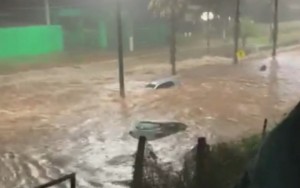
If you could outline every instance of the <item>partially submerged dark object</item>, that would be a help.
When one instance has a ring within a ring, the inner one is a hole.
[[[174,77],[169,77],[171,78],[166,78],[158,80],[153,81],[146,85],[146,88],[159,89],[165,89],[173,87],[177,85],[179,85],[179,81]]]
[[[258,153],[251,163],[239,182],[234,188],[299,188],[300,186],[300,102],[298,104],[284,119],[265,139]]]
[[[266,65],[262,65],[260,68],[260,71],[266,71],[267,70],[267,66]]]
[[[154,140],[169,136],[176,133],[186,130],[187,126],[185,124],[178,122],[158,122],[146,121],[142,121],[140,122],[139,122],[135,125],[134,130],[130,131],[129,134],[133,137],[138,139],[140,136],[144,136],[148,139],[146,140]]]

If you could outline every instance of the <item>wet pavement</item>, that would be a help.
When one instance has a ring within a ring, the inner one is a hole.
[[[115,62],[97,63],[29,71],[0,76],[0,143],[0,188],[20,188],[33,187],[72,172],[77,172],[79,188],[106,187],[121,187],[113,182],[131,179],[133,156],[137,146],[137,140],[130,136],[129,132],[136,121],[144,120],[181,122],[187,125],[186,131],[151,142],[154,150],[162,162],[173,162],[174,166],[180,166],[180,160],[186,151],[191,149],[199,136],[205,136],[212,143],[237,139],[247,135],[261,131],[264,118],[269,118],[271,123],[278,121],[279,117],[290,108],[299,101],[300,81],[296,78],[300,73],[299,50],[279,54],[277,61],[273,61],[269,58],[261,60],[255,60],[234,66],[229,59],[216,57],[212,58],[192,59],[179,62],[178,67],[180,74],[181,85],[167,90],[153,90],[143,87],[151,80],[169,76],[170,68],[168,64],[157,63],[151,64],[158,59],[128,59],[126,69],[126,100],[121,100],[118,95],[117,73]],[[262,64],[267,66],[266,71],[259,71]]]

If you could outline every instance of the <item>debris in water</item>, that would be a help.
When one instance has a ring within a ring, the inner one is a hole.
[[[108,161],[106,163],[110,165],[120,165],[128,162],[132,162],[134,157],[135,156],[129,155],[120,155],[115,157],[114,157]]]
[[[260,71],[266,71],[267,70],[267,66],[266,65],[262,65],[260,68]]]

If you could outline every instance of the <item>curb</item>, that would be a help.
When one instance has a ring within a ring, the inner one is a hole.
[[[257,53],[251,54],[244,59],[240,61],[242,63],[250,61],[259,59],[264,58],[271,57],[271,49],[272,47],[271,46],[267,49]],[[282,52],[292,51],[300,48],[300,44],[294,44],[296,45],[282,47],[278,48],[277,52],[281,53]]]

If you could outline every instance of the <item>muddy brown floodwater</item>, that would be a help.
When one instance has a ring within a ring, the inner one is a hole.
[[[155,151],[162,162],[172,162],[175,167],[179,166],[181,158],[185,152],[191,148],[199,136],[206,136],[210,143],[230,140],[261,131],[263,120],[266,116],[274,123],[287,110],[299,100],[300,82],[298,78],[300,71],[300,50],[296,51],[281,53],[275,61],[268,59],[250,61],[234,66],[226,58],[207,58],[186,60],[178,63],[181,85],[172,89],[156,91],[144,88],[145,84],[150,80],[163,77],[169,74],[169,65],[159,63],[151,64],[153,59],[143,59],[143,65],[129,66],[135,61],[142,61],[132,58],[127,60],[126,79],[127,100],[120,100],[118,94],[117,73],[114,62],[98,63],[29,71],[0,76],[0,140],[1,144],[0,153],[0,188],[22,188],[33,187],[71,172],[76,172],[78,177],[78,184],[80,188],[103,187],[121,187],[113,182],[131,179],[132,164],[133,160],[132,155],[135,151],[138,142],[128,134],[134,122],[140,120],[180,121],[189,126],[186,131],[151,142]],[[262,72],[258,69],[263,64],[267,65],[267,70]]]

